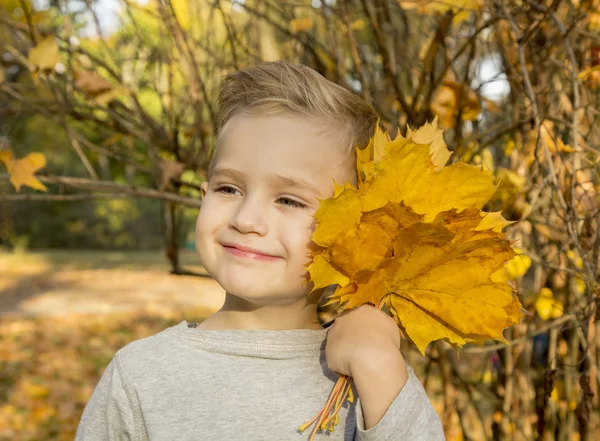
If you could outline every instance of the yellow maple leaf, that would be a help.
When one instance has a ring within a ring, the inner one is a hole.
[[[315,215],[318,224],[312,238],[317,246],[308,269],[316,289],[337,283],[338,289],[328,298],[328,304],[339,302],[341,309],[354,308],[364,304],[380,305],[384,302],[406,335],[423,354],[428,342],[443,339],[456,346],[493,339],[506,342],[501,334],[504,329],[519,322],[522,316],[521,305],[513,289],[507,282],[504,267],[516,254],[501,231],[508,223],[499,212],[487,213],[480,210],[496,190],[491,173],[478,167],[460,163],[444,166],[450,155],[436,121],[414,131],[409,130],[406,136],[390,140],[387,134],[377,129],[368,147],[357,152],[358,189],[348,183],[343,187],[336,184],[334,197],[322,201]]]
[[[452,153],[447,148],[443,138],[443,131],[437,125],[437,116],[430,124],[426,124],[419,129],[420,130],[413,131],[408,127],[407,139],[408,137],[418,144],[425,144],[430,146],[429,150],[431,156],[431,160],[437,171],[438,170],[445,166]]]
[[[363,212],[371,211],[384,206],[389,202],[399,203],[403,201],[417,213],[425,215],[425,221],[430,222],[440,212],[452,209],[482,208],[497,189],[492,183],[492,174],[488,171],[459,162],[447,167],[439,168],[444,155],[436,152],[441,144],[447,151],[441,132],[434,123],[427,124],[415,132],[409,132],[406,138],[399,136],[385,145],[385,153],[380,161],[373,161],[376,178],[363,180],[359,178],[359,187],[357,191],[361,193],[361,208]],[[429,133],[436,133],[435,138],[430,136],[431,142],[422,144],[417,142],[422,131]],[[432,158],[437,158],[438,163],[433,163]],[[368,167],[363,163],[363,170]]]
[[[4,163],[10,176],[10,181],[14,186],[17,191],[20,191],[21,186],[25,185],[38,190],[47,191],[47,187],[38,180],[34,175],[34,173],[46,165],[46,157],[41,153],[31,153],[20,159],[13,159],[11,153],[7,151],[0,151],[0,162]]]
[[[54,36],[49,36],[40,41],[35,47],[30,50],[28,58],[29,62],[42,71],[47,70],[53,70],[57,64],[61,61],[59,49]]]

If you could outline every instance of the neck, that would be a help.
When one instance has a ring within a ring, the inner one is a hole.
[[[205,320],[199,325],[199,329],[212,330],[253,329],[270,330],[309,329],[319,330],[323,329],[319,323],[317,315],[317,302],[312,298],[303,298],[289,304],[277,305],[258,305],[226,292],[225,303],[217,312]]]

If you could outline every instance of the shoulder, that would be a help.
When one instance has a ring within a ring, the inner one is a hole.
[[[130,373],[140,373],[151,368],[153,369],[160,368],[161,365],[180,356],[186,351],[185,345],[180,336],[181,327],[188,327],[185,321],[176,325],[165,329],[159,333],[131,342],[116,352],[115,359],[118,367],[125,372]]]

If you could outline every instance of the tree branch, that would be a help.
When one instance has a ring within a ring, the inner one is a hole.
[[[36,175],[36,178],[43,183],[56,184],[61,184],[70,187],[90,190],[94,191],[98,190],[109,191],[114,195],[125,195],[155,199],[168,201],[190,207],[200,208],[201,201],[197,199],[148,188],[142,188],[132,185],[120,184],[108,181],[99,181],[81,178],[45,175]],[[0,174],[0,180],[6,181],[10,178],[8,174]]]

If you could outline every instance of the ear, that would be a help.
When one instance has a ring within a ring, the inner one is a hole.
[[[205,181],[200,184],[201,189],[201,199],[203,200],[206,194],[206,193],[209,183],[208,181]]]

